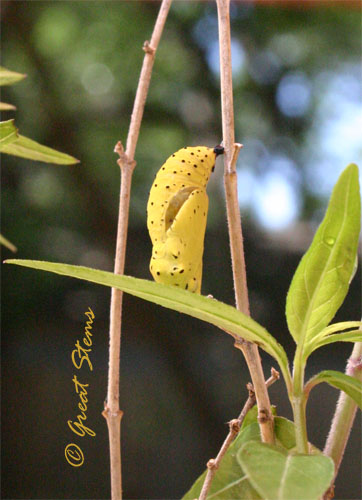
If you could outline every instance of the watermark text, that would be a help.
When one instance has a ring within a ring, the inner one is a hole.
[[[75,391],[79,397],[78,409],[75,411],[78,412],[75,418],[68,420],[67,424],[71,431],[76,435],[80,437],[89,436],[93,437],[97,434],[84,422],[87,420],[88,398],[88,390],[89,384],[80,382],[76,374],[72,378]],[[75,344],[75,348],[72,352],[71,357],[73,366],[78,370],[85,369],[93,370],[93,366],[90,358],[92,350],[92,326],[95,316],[90,306],[84,314],[88,317],[84,331],[84,335],[81,341],[77,340]],[[84,455],[80,446],[75,443],[69,443],[65,448],[65,457],[68,463],[74,467],[80,467],[84,462]]]

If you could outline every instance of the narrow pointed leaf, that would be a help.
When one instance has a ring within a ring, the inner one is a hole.
[[[277,360],[282,371],[288,376],[287,370],[288,362],[285,351],[279,343],[268,333],[266,329],[248,316],[243,314],[235,308],[213,299],[196,294],[170,286],[127,276],[122,276],[107,272],[80,266],[40,261],[13,259],[4,262],[51,272],[92,282],[107,286],[114,287],[130,294],[171,309],[184,313],[215,325],[229,333],[257,344]]]
[[[48,163],[68,165],[78,163],[80,161],[71,156],[42,145],[26,137],[19,135],[16,141],[9,144],[2,148],[2,152],[12,155],[24,158]]]
[[[3,67],[0,67],[0,86],[9,85],[11,85],[20,81],[26,77],[27,75],[12,71],[7,69]]]
[[[334,387],[344,392],[353,399],[358,406],[362,409],[362,385],[361,381],[355,378],[338,371],[330,370],[325,370],[313,377],[306,383],[305,388],[305,392],[308,394],[313,387],[320,383],[325,382]]]
[[[10,120],[1,122],[0,123],[0,151],[3,151],[6,146],[15,141],[18,137],[18,130],[16,127],[13,119]]]
[[[317,335],[306,342],[304,352],[304,359],[307,359],[309,355],[317,349],[325,345],[336,342],[355,342],[362,341],[362,322],[358,321],[348,321],[332,324],[325,328]],[[339,333],[350,328],[356,328],[347,332]]]
[[[0,235],[0,244],[6,247],[10,250],[15,253],[17,250],[16,246],[14,245],[1,234]]]
[[[362,342],[362,332],[359,328],[358,330],[354,330],[347,332],[337,334],[333,334],[329,336],[318,341],[312,345],[307,347],[305,351],[305,358],[309,356],[312,352],[319,348],[332,343],[339,342]]]
[[[237,454],[237,458],[242,468],[246,473],[251,483],[264,500],[318,500],[328,488],[334,476],[334,465],[331,458],[321,455],[300,455],[290,454],[282,448],[258,442],[251,442],[243,445]]]
[[[0,102],[0,111],[3,111],[16,110],[16,107],[14,105],[2,102]]]
[[[353,328],[353,329],[362,328],[362,322],[360,321],[347,321],[343,322],[340,322],[332,324],[325,328],[317,335],[312,339],[312,343],[315,340],[320,340],[330,335],[345,330]]]
[[[296,343],[303,344],[312,338],[328,325],[345,298],[354,272],[360,228],[361,210],[358,176],[358,167],[352,163],[342,173],[333,191],[325,217],[318,229],[310,247],[302,259],[293,278],[287,297],[286,314],[289,329]]]

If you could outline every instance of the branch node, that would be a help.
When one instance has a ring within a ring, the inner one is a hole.
[[[142,50],[147,54],[152,54],[152,56],[155,52],[155,48],[153,48],[150,44],[150,42],[146,40],[143,45]]]
[[[119,160],[117,160],[117,162],[121,169],[126,168],[130,170],[131,172],[135,168],[136,164],[135,160],[129,158],[129,157],[125,151],[121,141],[118,141],[114,149],[114,152],[119,155]]]
[[[269,378],[267,382],[272,379],[273,379],[273,381],[279,380],[280,376],[280,374],[273,366],[271,369],[271,375],[270,379]],[[272,381],[271,383],[273,383]]]
[[[265,383],[266,387],[269,387],[280,378],[280,374],[277,370],[272,367],[271,370],[271,376],[267,379]]]
[[[271,421],[272,419],[271,413],[266,409],[259,409],[257,419],[260,424],[264,424],[267,422]]]
[[[335,497],[334,496],[335,485],[333,484],[327,491],[324,496],[323,499],[324,500],[331,500]]]
[[[244,345],[248,342],[240,337],[236,338],[234,337],[235,340],[234,345],[237,348],[241,350],[242,350]]]
[[[214,470],[218,469],[218,464],[215,459],[210,459],[207,463],[207,468],[211,470]]]
[[[233,419],[229,422],[229,426],[230,432],[234,434],[238,434],[240,430],[241,424],[239,420],[240,419]]]
[[[232,173],[236,172],[236,165],[239,153],[241,148],[243,148],[243,145],[239,143],[235,143],[233,147],[232,155],[231,156],[231,160],[228,166],[227,172]]]
[[[118,141],[115,146],[114,148],[114,152],[118,154],[120,157],[123,153],[124,155],[124,149],[123,145],[121,141]]]
[[[113,417],[117,417],[120,421],[124,413],[122,410],[119,410],[112,412],[110,408],[106,403],[105,405],[103,413],[102,411],[102,415],[107,421],[109,420]]]
[[[255,397],[255,393],[254,388],[251,382],[248,382],[246,385],[247,391],[248,389],[248,394],[249,398],[253,398]]]

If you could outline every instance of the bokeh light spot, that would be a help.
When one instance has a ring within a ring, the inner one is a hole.
[[[47,170],[42,170],[38,171],[32,170],[31,175],[26,175],[23,180],[22,187],[22,191],[26,199],[34,206],[41,208],[47,208],[58,205],[63,198],[64,194],[63,186],[59,181],[55,173],[48,168]]]
[[[293,186],[284,176],[277,172],[269,172],[255,189],[252,201],[252,208],[260,225],[269,230],[281,230],[287,227],[295,220],[298,215],[300,202],[296,192]]]
[[[113,75],[109,68],[105,65],[100,63],[95,63],[87,66],[83,72],[81,79],[83,85],[90,95],[99,95],[106,94],[110,89],[113,83],[114,79]]]
[[[71,9],[64,5],[58,6],[52,2],[46,7],[37,20],[32,33],[34,43],[38,51],[43,55],[49,57],[53,57],[57,55],[63,55],[65,50],[70,44],[74,43],[74,38],[78,33],[78,26],[77,17],[72,15]]]
[[[319,91],[318,105],[313,122],[308,134],[307,159],[306,167],[308,187],[314,193],[328,197],[340,173],[349,163],[356,162],[360,164],[362,159],[362,144],[361,140],[362,120],[362,88],[360,82],[360,63],[357,64],[344,64],[334,72],[321,72],[318,77],[316,86]]]
[[[202,126],[206,122],[212,119],[213,111],[212,107],[206,95],[199,92],[187,92],[181,99],[179,103],[179,108],[182,116],[186,122],[192,125],[198,126]]]
[[[292,118],[303,116],[307,111],[309,107],[311,98],[311,86],[306,76],[302,73],[298,72],[299,73],[288,73],[282,78],[278,85],[276,95],[276,102],[281,112],[285,115]]]
[[[245,53],[241,43],[235,39],[231,39],[231,48],[232,68],[233,78],[239,76],[241,73],[245,63]],[[213,73],[218,76],[220,72],[219,47],[217,38],[206,47],[207,52],[206,57],[208,64]]]
[[[290,66],[296,66],[302,62],[305,58],[307,54],[307,50],[305,41],[301,40],[299,36],[293,33],[283,33],[274,35],[270,43],[270,47],[273,52],[278,56],[285,65]]]
[[[274,83],[277,79],[280,73],[281,69],[281,65],[278,57],[270,50],[264,50],[256,53],[252,58],[250,62],[248,70],[251,77],[254,81],[262,85],[266,85]]]

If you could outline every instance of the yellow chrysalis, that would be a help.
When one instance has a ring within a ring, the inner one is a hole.
[[[224,148],[217,145],[214,149],[202,146],[183,148],[172,155],[163,165],[157,174],[150,192],[147,208],[147,225],[153,246],[150,268],[151,273],[155,281],[180,287],[200,294],[202,277],[202,262],[208,207],[208,197],[206,193],[206,186],[211,173],[214,169],[216,157],[224,152]]]

